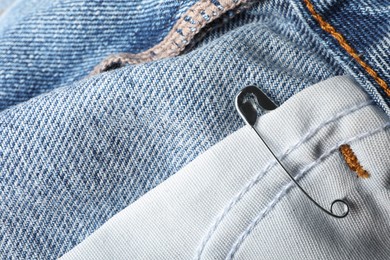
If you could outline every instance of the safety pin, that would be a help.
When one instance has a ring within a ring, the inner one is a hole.
[[[282,168],[301,191],[319,208],[324,212],[333,217],[338,218],[343,218],[347,216],[349,212],[349,207],[347,203],[343,200],[339,199],[333,201],[331,205],[330,210],[328,210],[323,207],[312,198],[299,184],[291,174],[290,174],[282,163],[261,136],[254,126],[257,121],[258,115],[258,111],[260,108],[263,113],[276,109],[277,105],[270,100],[260,89],[254,86],[248,86],[241,90],[237,95],[235,101],[235,105],[238,112],[245,122],[247,124],[253,129],[264,144],[271,153]],[[344,207],[344,213],[340,215],[333,213],[333,208],[335,204],[342,204]]]

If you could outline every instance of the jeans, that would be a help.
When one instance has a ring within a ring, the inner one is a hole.
[[[230,18],[217,20],[210,26],[215,28],[182,55],[152,62],[128,66],[91,77],[87,76],[94,66],[109,54],[120,52],[140,52],[160,42],[183,13],[193,5],[196,1],[84,1],[18,0],[0,18],[0,138],[0,255],[6,258],[53,259],[61,256],[83,240],[115,214],[175,173],[207,149],[243,125],[235,111],[233,101],[235,94],[245,85],[257,85],[279,105],[308,86],[336,75],[351,74],[385,112],[389,113],[388,99],[373,79],[337,45],[332,37],[324,33],[307,11],[303,3],[296,1],[255,1],[250,8]],[[385,1],[369,1],[359,22],[353,16],[343,17],[361,7],[349,1],[340,4],[322,1],[318,10],[337,25],[339,29],[354,39],[361,39],[361,31],[347,24],[364,25],[368,32],[377,32],[368,40],[351,43],[386,81],[390,79],[386,69],[389,62],[389,56],[379,56],[388,38],[381,21],[386,21]],[[336,8],[337,12],[327,12]]]
[[[280,107],[260,117],[254,126],[290,174],[296,178],[300,186],[321,206],[328,210],[334,200],[341,199],[347,203],[350,212],[345,218],[339,219],[329,216],[313,204],[291,180],[254,131],[247,125],[219,142],[160,185],[117,214],[89,237],[61,258],[61,260],[90,259],[294,259],[388,259],[390,255],[389,218],[390,209],[388,202],[390,154],[386,152],[390,137],[390,122],[387,117],[360,88],[355,81],[346,76],[338,76],[309,87],[291,98]],[[351,170],[339,150],[340,145],[349,145],[368,174],[368,178],[358,177],[357,173]],[[333,212],[338,215],[344,212],[337,212],[337,203]]]

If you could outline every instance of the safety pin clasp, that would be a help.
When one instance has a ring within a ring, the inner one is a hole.
[[[338,218],[343,218],[347,216],[349,212],[349,207],[347,203],[343,200],[339,199],[335,200],[331,203],[330,210],[328,210],[323,207],[312,198],[299,184],[291,174],[290,174],[282,163],[261,136],[254,126],[257,121],[259,114],[259,109],[263,113],[276,109],[277,105],[265,94],[258,88],[254,86],[248,86],[241,90],[237,95],[235,101],[236,108],[238,112],[243,119],[256,133],[270,152],[286,173],[290,178],[303,193],[319,208],[324,212],[333,217]],[[344,207],[344,210],[342,214],[336,214],[333,212],[335,204],[338,204]]]
[[[249,125],[253,127],[257,120],[258,116],[258,109],[260,109],[264,112],[268,112],[277,108],[277,105],[271,100],[258,88],[254,86],[248,86],[241,90],[237,95],[235,100],[235,104],[238,112],[245,122]]]

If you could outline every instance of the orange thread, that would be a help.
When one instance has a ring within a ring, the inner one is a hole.
[[[339,147],[339,149],[345,160],[347,164],[352,171],[356,172],[358,177],[364,178],[368,178],[370,175],[367,171],[363,169],[352,149],[349,144],[344,144]]]
[[[310,13],[319,24],[322,29],[332,35],[345,50],[353,57],[380,86],[390,98],[390,91],[389,87],[385,81],[379,76],[377,72],[372,69],[366,62],[361,59],[359,54],[349,45],[342,34],[336,31],[336,29],[322,18],[315,10],[313,4],[308,0],[303,0]]]

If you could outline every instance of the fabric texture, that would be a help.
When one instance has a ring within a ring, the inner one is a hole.
[[[243,125],[235,112],[233,99],[238,90],[249,84],[259,85],[276,103],[282,103],[295,93],[314,83],[344,72],[305,29],[292,11],[285,12],[288,6],[279,6],[274,3],[261,3],[235,21],[241,25],[205,45],[179,57],[128,67],[82,80],[68,86],[61,87],[0,112],[0,162],[1,166],[0,233],[0,254],[16,258],[35,258],[54,259],[74,247],[111,217],[184,166],[201,153],[230,133]],[[38,93],[34,90],[28,91],[20,84],[19,80],[44,87],[53,88],[57,67],[44,65],[46,59],[37,60],[39,66],[32,66],[30,70],[48,69],[50,77],[31,71],[26,72],[28,77],[20,71],[30,68],[25,66],[13,66],[10,59],[0,65],[14,67],[3,71],[4,80],[1,84],[4,93],[10,90],[13,94],[21,90],[22,100]],[[85,33],[82,39],[72,31],[64,31],[53,46],[74,46],[62,44],[66,37],[79,47],[77,38],[84,43],[80,46],[85,57],[93,57],[93,61],[81,69],[80,57],[73,59],[76,52],[61,57],[57,65],[72,67],[61,70],[70,77],[58,77],[64,83],[84,74],[97,59],[96,55],[88,52],[83,46],[90,44],[88,48],[100,43],[109,44],[105,36],[114,39],[115,32],[109,31],[99,37]],[[37,4],[37,10],[28,14],[42,22],[44,10],[52,14],[66,3],[76,6],[58,26],[69,21],[73,26],[78,17],[87,24],[95,24],[85,17],[100,10],[109,21],[110,8],[100,2],[88,2],[85,11],[79,12],[81,3],[73,1],[50,2],[47,8],[43,1]],[[0,48],[9,47],[16,56],[24,47],[11,41]],[[13,99],[14,95],[4,94],[4,107],[14,104],[19,98]],[[129,31],[118,29],[120,36],[131,37]],[[37,48],[42,45],[34,41],[26,47]],[[28,28],[35,19],[29,18],[24,26]],[[274,13],[270,16],[267,10],[272,6]],[[115,13],[115,17],[125,18],[119,13]],[[61,49],[51,49],[55,55]],[[43,46],[47,46],[51,41],[45,40]],[[7,27],[6,33],[15,27]],[[91,8],[93,4],[103,7]],[[122,42],[128,46],[128,40]]]
[[[0,255],[12,259],[55,259],[71,249],[102,225],[112,216],[175,173],[207,149],[243,125],[235,111],[233,101],[235,94],[245,85],[257,85],[279,105],[305,88],[328,78],[350,72],[384,111],[389,111],[384,98],[363,71],[353,69],[357,66],[353,61],[346,63],[346,53],[336,52],[336,44],[325,44],[329,39],[314,29],[315,23],[295,1],[255,1],[251,8],[233,17],[216,21],[210,27],[217,27],[202,40],[198,39],[180,56],[142,64],[129,66],[88,78],[89,72],[106,56],[119,52],[137,53],[154,46],[164,38],[175,23],[196,1],[145,1],[15,0],[0,19]],[[378,53],[388,38],[381,30],[380,44],[375,46],[374,41],[361,45],[363,52]],[[388,58],[370,60],[383,69],[388,65]],[[370,12],[362,18],[367,24],[371,17]],[[384,1],[377,1],[378,6],[385,6]]]
[[[7,8],[16,0],[0,0],[0,14],[6,10],[6,8]]]
[[[348,73],[352,75],[384,110],[390,115],[389,104],[390,106],[390,75],[389,71],[390,57],[388,52],[390,37],[390,8],[390,2],[386,0],[348,1],[337,1],[331,0],[317,1],[313,1],[315,10],[320,16],[337,30],[335,36],[333,36],[323,28],[319,24],[308,11],[306,1],[295,1],[294,6],[303,12],[299,12],[302,16],[303,20],[307,22],[307,26],[312,29],[313,33],[320,39],[322,44],[327,47],[331,54]],[[373,76],[369,75],[368,70],[359,65],[356,61],[342,46],[338,41],[341,34],[344,38],[343,41],[352,47],[358,58],[372,68],[374,73],[384,82],[384,86],[380,87]],[[386,88],[388,94],[385,94],[384,87]]]
[[[332,78],[312,86],[295,95],[278,108],[260,117],[255,127],[292,175],[296,177],[301,185],[320,205],[329,210],[333,200],[342,199],[348,203],[350,212],[344,219],[336,219],[326,214],[314,205],[295,185],[282,169],[254,131],[247,125],[219,142],[173,176],[112,218],[88,238],[60,259],[262,259],[388,259],[390,255],[388,234],[390,230],[389,179],[390,156],[387,150],[390,139],[390,120],[372,101],[353,80],[345,76]],[[366,179],[359,178],[347,165],[338,148],[343,144],[349,144],[370,176]],[[213,232],[209,233],[210,228],[219,222]]]
[[[13,7],[0,18],[0,110],[27,100],[32,97],[86,77],[95,65],[108,55],[119,52],[140,52],[153,46],[162,40],[182,14],[196,1],[192,0],[180,1],[173,0],[165,1],[146,0],[142,1],[128,1],[124,0],[106,1],[96,0],[92,1],[76,0],[55,1],[51,0],[19,0]]]

